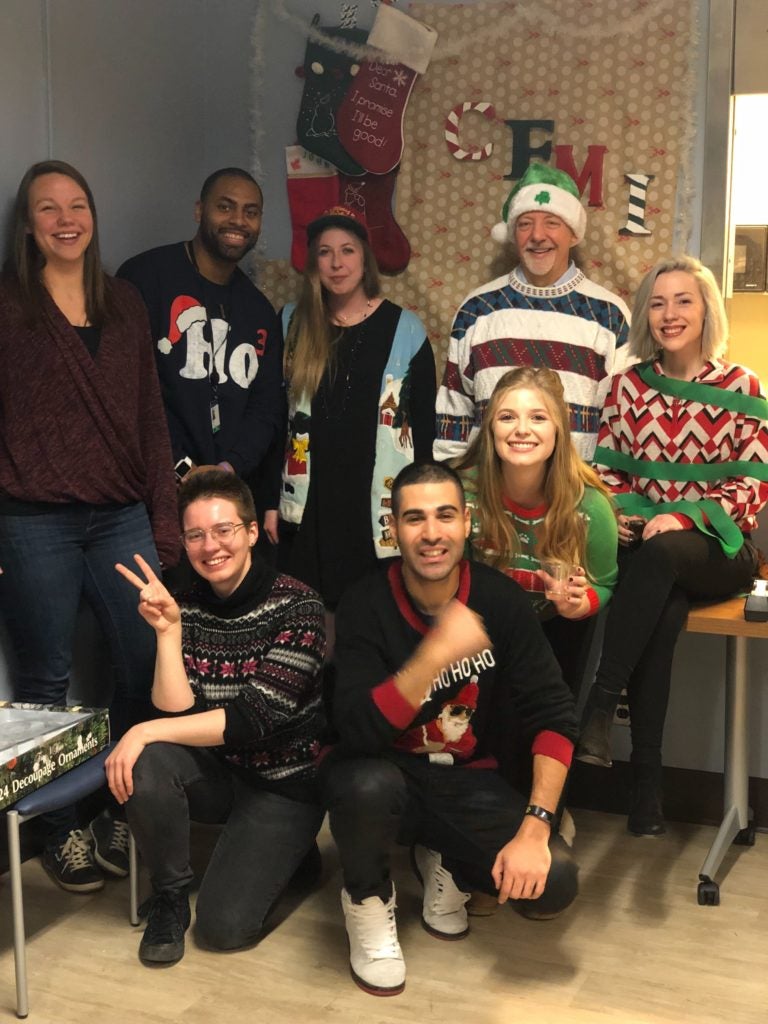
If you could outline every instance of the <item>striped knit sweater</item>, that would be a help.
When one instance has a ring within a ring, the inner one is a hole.
[[[658,362],[641,364],[614,378],[603,412],[595,461],[603,481],[621,500],[621,496],[639,495],[654,504],[711,499],[743,533],[755,528],[757,514],[768,500],[766,468],[768,461],[768,425],[760,409],[761,387],[758,378],[747,368],[714,360],[707,363],[693,382],[754,399],[755,412],[725,408],[717,399],[716,390],[710,403],[665,393],[660,388],[679,387],[681,383],[665,377]],[[664,475],[696,475],[689,465],[702,466],[700,479],[665,479]],[[688,515],[675,513],[687,529],[695,524]],[[732,463],[736,463],[754,463],[754,476]]]
[[[194,591],[180,600],[182,620],[182,650],[188,678],[195,697],[195,711],[225,708],[224,746],[216,749],[230,765],[269,783],[313,777],[323,721],[320,682],[320,672],[325,650],[324,613],[322,602],[310,588],[289,576],[278,574],[254,556],[252,567],[242,584],[227,598],[218,598],[204,580],[197,583]]]
[[[559,372],[569,407],[571,436],[578,452],[587,462],[592,460],[598,430],[600,413],[611,375],[625,367],[622,350],[628,338],[629,311],[621,299],[576,271],[566,282],[548,287],[533,287],[514,271],[474,291],[463,303],[454,320],[443,381],[437,396],[437,438],[433,452],[438,460],[462,455],[475,434],[495,384],[506,371],[519,366],[548,367]]]

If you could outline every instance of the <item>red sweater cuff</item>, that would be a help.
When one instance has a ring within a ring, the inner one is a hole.
[[[588,587],[585,592],[589,602],[589,608],[583,615],[575,617],[573,621],[580,621],[598,613],[600,609],[600,600],[594,588]]]
[[[695,528],[694,520],[682,513],[671,513],[672,517],[676,519],[683,527],[685,529],[689,530]]]
[[[532,755],[540,754],[561,762],[568,768],[571,764],[574,747],[573,743],[562,735],[550,730],[542,730],[534,739],[532,747]]]
[[[394,677],[390,677],[382,683],[377,685],[372,691],[372,697],[375,704],[390,724],[395,728],[402,730],[406,729],[412,722],[416,713],[396,687]]]

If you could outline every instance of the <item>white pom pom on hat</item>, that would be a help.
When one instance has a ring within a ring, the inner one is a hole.
[[[580,200],[577,186],[573,179],[565,172],[541,163],[533,163],[510,192],[501,212],[502,220],[491,228],[491,237],[498,243],[504,243],[512,237],[516,220],[521,214],[539,210],[552,213],[559,217],[569,226],[575,237],[575,245],[583,240],[586,229],[586,212]]]

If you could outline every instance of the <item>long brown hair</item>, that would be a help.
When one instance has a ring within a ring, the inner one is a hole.
[[[340,335],[340,329],[331,323],[327,300],[327,294],[320,281],[318,266],[318,251],[324,232],[322,232],[309,243],[307,260],[300,296],[288,329],[285,348],[284,374],[292,393],[298,399],[303,395],[307,401],[314,397],[327,366],[332,362],[336,342]],[[373,252],[368,242],[350,231],[349,236],[363,247],[363,269],[362,286],[367,299],[372,299],[380,294],[379,272]]]
[[[87,199],[93,222],[93,235],[84,255],[83,274],[86,311],[90,325],[101,327],[110,308],[107,280],[101,265],[98,237],[97,214],[91,189],[82,174],[74,167],[62,161],[48,160],[33,164],[22,177],[16,196],[12,217],[12,251],[4,267],[5,274],[17,284],[21,307],[31,323],[39,320],[45,289],[41,276],[45,261],[30,230],[29,192],[33,181],[46,174],[60,174],[73,180],[83,191]]]
[[[480,430],[464,457],[453,464],[460,471],[474,468],[477,475],[477,513],[480,525],[478,553],[482,559],[497,567],[507,566],[520,549],[520,542],[513,524],[504,509],[502,464],[494,445],[493,424],[499,407],[507,392],[525,388],[536,390],[541,396],[555,426],[555,447],[545,467],[544,492],[547,509],[537,551],[537,556],[582,565],[590,573],[586,561],[586,530],[584,521],[578,510],[588,485],[608,497],[609,492],[597,475],[578,455],[571,441],[568,410],[560,376],[548,368],[521,367],[506,372],[498,381],[485,410]]]

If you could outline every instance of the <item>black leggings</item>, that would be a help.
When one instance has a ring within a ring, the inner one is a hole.
[[[716,540],[696,530],[683,530],[656,535],[633,550],[619,549],[619,583],[608,610],[602,654],[595,684],[616,695],[626,686],[629,700],[634,761],[652,763],[659,759],[670,688],[672,661],[677,638],[685,623],[691,600],[723,599],[750,586],[756,567],[756,555],[751,543],[746,542],[734,558],[726,557]]]

